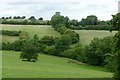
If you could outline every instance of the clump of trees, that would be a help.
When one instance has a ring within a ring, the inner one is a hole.
[[[116,54],[115,58],[117,59],[115,59],[116,63],[116,67],[115,71],[114,76],[115,79],[118,80],[120,79],[120,13],[115,14],[117,15],[113,15],[112,24],[113,25],[111,29],[111,31],[114,29],[118,30],[118,32],[115,36],[115,48],[114,53]]]
[[[19,16],[14,16],[13,19],[10,15],[10,17],[3,17],[1,18],[2,24],[11,24],[24,25],[49,25],[50,23],[50,21],[48,20],[43,20],[43,18],[41,17],[37,20],[34,16],[30,16],[30,18],[26,19],[26,16],[21,16],[23,17]]]
[[[79,34],[74,31],[70,29],[69,28],[70,24],[69,26],[69,18],[67,17],[63,17],[65,16],[60,15],[60,12],[56,12],[55,15],[52,16],[51,20],[51,24],[53,28],[61,34],[63,34],[61,35],[65,34],[70,36],[71,43],[73,44],[78,42],[79,40]]]
[[[40,44],[41,43],[45,45],[50,46],[55,44],[56,37],[50,36],[46,36],[42,37],[42,39],[40,40]]]
[[[22,31],[14,31],[4,30],[0,30],[0,34],[10,36],[19,36],[21,32]]]
[[[3,17],[1,18],[2,24],[11,24],[26,25],[50,25],[50,22],[52,26],[56,29],[56,27],[62,26],[66,26],[64,27],[77,30],[109,30],[109,29],[111,26],[111,21],[107,20],[109,21],[102,21],[98,20],[97,16],[93,15],[90,15],[85,18],[82,18],[81,21],[76,20],[74,19],[70,20],[69,17],[65,16],[67,17],[62,16],[60,13],[61,12],[56,12],[54,16],[52,16],[51,21],[47,20],[43,20],[43,18],[41,17],[37,19],[36,20],[35,16],[31,16],[27,19],[26,20],[26,16],[18,16],[10,17],[12,16],[8,17]],[[57,24],[54,23],[59,23]]]
[[[37,62],[35,61],[38,60],[38,51],[36,47],[37,46],[35,46],[29,42],[25,44],[21,51],[20,58],[20,59],[29,61],[33,62]]]

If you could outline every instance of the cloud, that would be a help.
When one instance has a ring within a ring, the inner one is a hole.
[[[5,16],[15,16],[20,15],[20,16],[24,15],[28,17],[30,17],[32,15],[36,16],[37,18],[42,17],[45,19],[50,19],[53,14],[57,11],[60,11],[62,14],[63,15],[70,17],[70,19],[76,19],[81,20],[81,18],[83,18],[89,15],[94,15],[99,16],[97,17],[101,20],[108,20],[112,18],[111,16],[112,14],[116,14],[117,12],[118,4],[118,0],[91,0],[93,1],[89,0],[1,0],[0,3],[1,3],[0,7],[0,11],[2,12],[0,15],[0,17]]]

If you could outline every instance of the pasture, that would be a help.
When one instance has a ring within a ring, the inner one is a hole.
[[[27,34],[31,37],[33,37],[36,33],[40,38],[43,37],[45,35],[49,35],[58,36],[59,38],[60,34],[52,28],[50,27],[52,26],[44,25],[1,25],[2,29],[5,30],[10,30],[21,31],[25,31],[29,33]],[[106,36],[112,36],[117,32],[115,31],[111,32],[102,30],[98,31],[100,30],[75,30],[78,34],[79,32],[80,38],[80,42],[76,44],[80,44],[79,43],[83,45],[88,45],[94,37],[102,38]],[[2,41],[5,42],[9,42],[7,41],[12,42],[18,39],[18,37],[12,37],[6,36],[2,36]]]
[[[39,55],[39,59],[36,63],[32,62],[29,62],[21,61],[19,57],[20,53],[21,52],[9,51],[3,51],[2,54],[2,77],[5,78],[111,78],[113,75],[113,73],[105,72],[105,70],[103,68],[92,66],[86,64],[80,65],[73,63],[69,63],[67,62],[71,59],[58,57],[47,55],[41,54]]]
[[[2,29],[5,30],[9,30],[20,31],[27,32],[30,38],[37,34],[40,38],[41,38],[46,35],[59,36],[61,35],[52,28],[50,27],[52,26],[44,25],[1,25]],[[2,36],[2,41],[4,42],[8,41],[11,42],[12,40],[12,42],[18,39],[20,37],[10,37],[12,38],[11,41],[9,36]]]

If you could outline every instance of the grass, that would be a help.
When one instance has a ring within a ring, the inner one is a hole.
[[[111,32],[103,30],[75,30],[80,36],[80,44],[84,45],[88,45],[91,41],[92,40],[94,39],[92,38],[99,37],[97,38],[102,38],[106,36],[114,36],[116,32],[116,31]]]
[[[110,78],[114,75],[112,73],[106,72],[101,68],[83,64],[84,65],[80,65],[73,63],[75,64],[71,63],[68,63],[68,60],[70,59],[64,58],[63,58],[52,56],[41,54],[39,55],[39,59],[36,63],[32,62],[25,62],[20,60],[19,58],[20,52],[10,51],[3,51],[2,54],[2,62],[3,60],[2,69],[2,77],[5,78]]]
[[[5,42],[14,42],[14,41],[19,39],[19,37],[10,36],[2,35],[2,41]],[[0,34],[0,36],[1,36],[1,35]]]
[[[1,26],[3,30],[9,30],[22,31],[28,32],[29,37],[32,37],[37,34],[40,38],[41,38],[46,35],[59,36],[61,35],[52,28],[50,27],[52,26],[44,25],[0,25]],[[8,42],[14,41],[18,39],[17,37],[10,37],[13,39],[10,40],[8,36],[2,36],[3,40],[3,42],[10,41]],[[7,40],[7,38],[8,38],[8,39]]]
[[[45,25],[1,25],[2,29],[7,30],[13,30],[20,31],[24,31],[28,32],[29,36],[32,37],[36,34],[41,38],[42,37],[45,35],[48,35],[59,36],[61,35],[57,32],[53,30],[55,29],[51,28],[51,26]],[[75,30],[78,34],[79,32],[80,38],[80,44],[84,45],[88,45],[94,37],[102,38],[106,36],[114,35],[116,32],[117,31],[113,31],[111,34],[109,31],[105,31],[101,30],[102,31],[96,30]],[[6,36],[2,36],[3,40],[2,38],[3,42],[9,42],[7,41],[12,42],[13,42],[19,38],[17,37],[12,37]],[[74,45],[76,45],[75,43]]]

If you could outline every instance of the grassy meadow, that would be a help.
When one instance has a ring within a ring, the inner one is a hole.
[[[84,45],[88,45],[91,41],[92,40],[94,39],[92,38],[99,37],[97,38],[102,38],[106,36],[114,36],[116,32],[116,31],[111,32],[103,30],[75,30],[78,34],[79,32],[80,38],[80,44]]]
[[[32,62],[29,62],[21,61],[19,57],[20,52],[10,51],[3,51],[2,54],[2,59],[3,61],[2,68],[3,66],[2,70],[3,78],[111,78],[113,74],[108,72],[105,72],[104,69],[100,68],[101,67],[96,67],[84,64],[83,65],[79,65],[74,63],[69,63],[67,62],[71,59],[65,58],[63,58],[52,56],[41,54],[39,55],[39,59],[36,63]]]
[[[41,38],[46,35],[59,36],[61,35],[52,28],[50,27],[52,26],[44,25],[1,25],[2,29],[5,30],[9,30],[20,31],[27,32],[30,38],[31,37],[32,37],[37,34],[40,38]],[[2,41],[5,42],[7,41],[12,42],[20,38],[17,37],[11,37],[11,41],[9,37],[10,36],[2,36]]]
[[[2,51],[2,77],[5,78],[111,78],[113,75],[113,73],[107,72],[103,68],[99,67],[97,67],[85,64],[79,65],[75,63],[69,63],[67,62],[71,59],[46,55],[44,54],[40,54],[39,57],[38,61],[36,63],[32,62],[29,62],[21,61],[19,57],[20,53],[21,52],[9,51]],[[27,34],[31,37],[32,37],[36,34],[41,38],[45,35],[61,36],[60,35],[60,34],[54,30],[51,26],[45,25],[0,25],[0,26],[3,30],[7,30],[24,31],[29,33]],[[102,38],[106,36],[113,35],[117,32],[114,31],[111,33],[108,31],[89,30],[75,30],[76,32],[80,34],[80,44],[84,45],[88,45],[93,38],[96,37]],[[14,37],[2,35],[0,35],[0,40],[2,40],[2,42],[13,42],[18,39],[20,38],[18,37]],[[77,44],[79,44],[78,42]],[[76,45],[75,43],[74,45]]]
[[[60,34],[52,28],[50,27],[52,26],[44,25],[1,25],[2,29],[5,30],[10,30],[21,31],[25,31],[29,33],[27,34],[31,37],[33,37],[36,33],[40,38],[43,37],[45,35],[61,36],[60,35]],[[88,45],[94,37],[102,38],[106,36],[114,35],[116,32],[117,31],[109,32],[110,31],[106,31],[100,30],[102,31],[96,30],[75,30],[78,34],[79,32],[80,38],[80,44],[84,45]],[[7,41],[12,42],[13,42],[19,38],[17,37],[12,37],[6,36],[2,36],[2,41],[5,42],[9,42]]]

